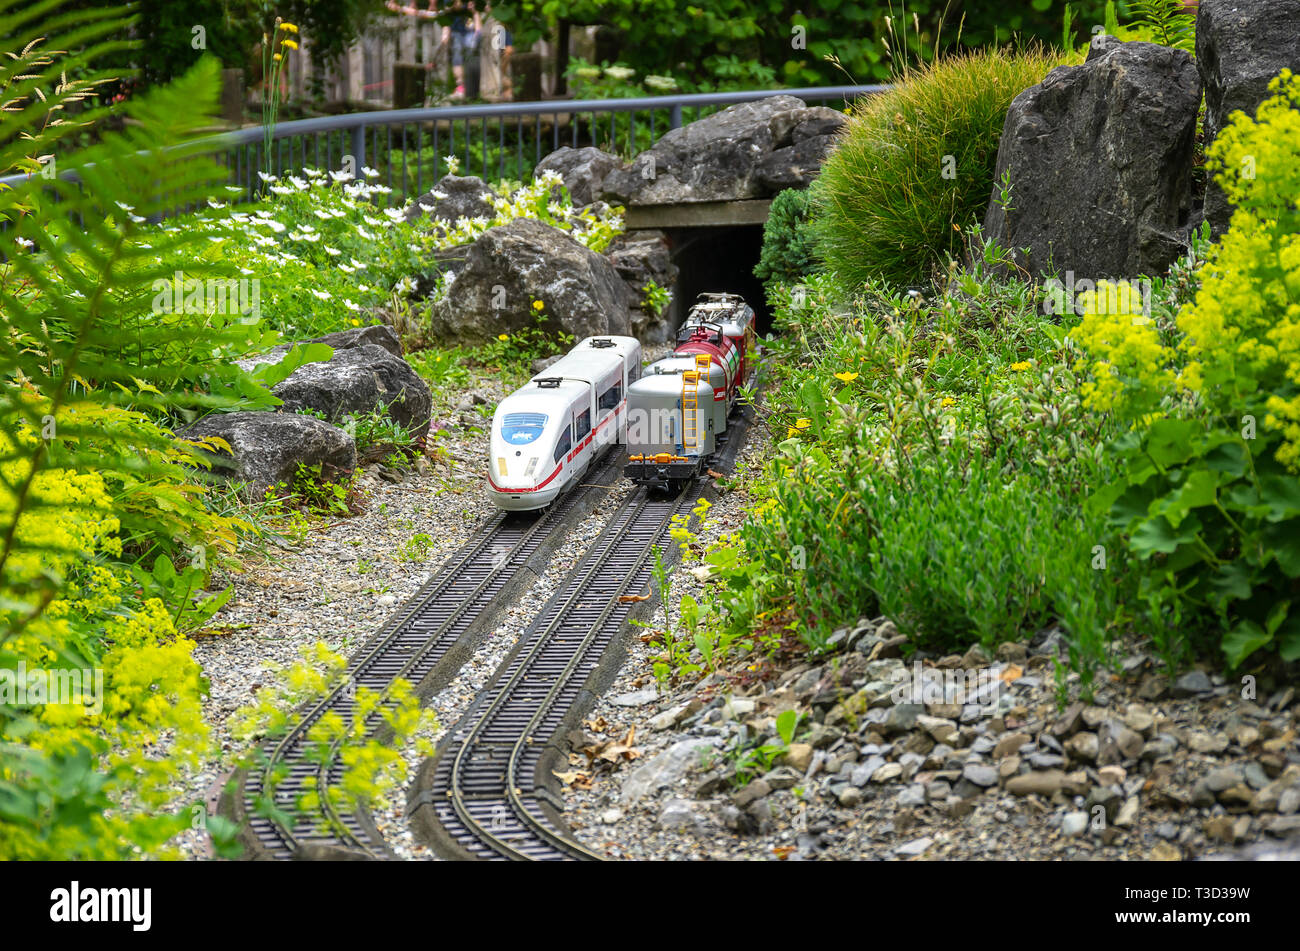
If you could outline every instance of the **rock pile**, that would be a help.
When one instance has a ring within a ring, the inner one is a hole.
[[[898,655],[905,641],[883,617],[838,633],[839,651],[815,664],[807,662],[747,691],[716,675],[646,711],[636,733],[658,737],[630,769],[591,790],[589,808],[601,823],[618,824],[631,855],[656,855],[661,848],[711,848],[709,837],[720,837],[732,854],[751,854],[756,841],[784,857],[1077,857],[1094,851],[1109,857],[1182,858],[1217,853],[1232,845],[1300,833],[1300,757],[1294,687],[1243,700],[1243,687],[1194,671],[1171,683],[1142,654],[1127,658],[1124,680],[1099,687],[1094,702],[1057,706],[1053,669],[1060,635],[1049,636],[1033,649],[1007,642],[990,657],[977,645],[964,654],[908,664]],[[801,715],[792,744],[778,738],[775,718],[788,709]]]

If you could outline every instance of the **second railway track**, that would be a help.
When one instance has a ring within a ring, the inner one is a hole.
[[[604,858],[574,837],[561,819],[563,804],[555,792],[550,767],[564,761],[558,738],[578,720],[598,689],[602,673],[611,671],[611,650],[635,613],[645,611],[654,602],[640,599],[651,579],[654,544],[662,545],[674,515],[688,516],[701,494],[712,494],[711,484],[693,484],[672,498],[655,498],[642,489],[634,493],[610,520],[558,592],[551,597],[491,682],[441,744],[437,757],[423,763],[408,805],[415,833],[448,858],[531,860],[596,859]],[[729,469],[743,444],[750,419],[740,418],[718,455],[718,467]]]
[[[325,697],[297,714],[294,726],[284,736],[263,745],[259,766],[238,776],[238,791],[223,797],[223,813],[247,823],[242,836],[247,853],[256,858],[287,859],[311,849],[341,849],[378,858],[395,858],[367,814],[340,814],[331,807],[327,789],[341,778],[342,766],[332,758],[324,768],[316,760],[307,732],[329,712],[334,712],[351,724],[356,687],[363,686],[382,692],[399,677],[411,682],[419,696],[426,698],[447,684],[471,654],[476,640],[507,605],[510,597],[531,583],[572,525],[597,504],[617,475],[617,453],[611,453],[588,474],[588,484],[573,491],[539,515],[496,514],[479,534],[456,552],[432,578],[387,621],[378,633],[350,659],[344,680]],[[300,815],[291,822],[268,817],[265,799],[284,813],[294,817],[300,795],[318,792],[324,815]]]

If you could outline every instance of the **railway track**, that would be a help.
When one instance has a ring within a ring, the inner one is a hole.
[[[422,699],[445,686],[472,652],[473,643],[515,593],[539,573],[538,561],[545,560],[581,514],[589,510],[617,476],[618,453],[609,453],[585,478],[585,483],[540,514],[496,514],[480,534],[457,551],[428,583],[391,616],[377,634],[350,659],[343,681],[325,697],[301,712],[294,726],[281,738],[264,746],[258,767],[242,774],[236,795],[225,809],[248,822],[243,838],[248,852],[259,858],[287,859],[313,848],[341,849],[375,858],[395,858],[367,814],[339,813],[327,793],[343,777],[335,746],[323,759],[308,738],[309,730],[328,713],[337,713],[346,725],[352,723],[358,685],[383,693],[398,677],[410,681]],[[296,806],[301,794],[317,792],[323,815],[299,815]],[[265,802],[268,798],[283,815],[273,819],[258,805]],[[380,723],[377,716],[369,731],[374,734]]]
[[[656,501],[640,490],[611,520],[571,576],[572,583],[552,598],[523,637],[514,655],[475,704],[438,756],[432,805],[447,836],[475,858],[554,859],[571,857],[596,858],[545,814],[543,803],[559,807],[544,785],[535,779],[546,742],[556,735],[604,653],[629,616],[633,602],[620,600],[643,593],[650,578],[651,547],[665,532],[673,515],[689,510],[695,494]]]
[[[673,498],[656,498],[639,489],[609,521],[562,588],[545,605],[502,668],[441,745],[437,757],[423,765],[408,808],[418,831],[447,857],[495,860],[603,859],[569,832],[562,821],[563,803],[555,793],[550,768],[564,759],[556,738],[574,724],[589,703],[604,660],[631,617],[653,603],[641,598],[651,579],[654,545],[662,543],[674,515],[688,515],[702,493],[695,483]],[[742,445],[749,420],[742,418],[719,454],[718,466],[729,468]]]

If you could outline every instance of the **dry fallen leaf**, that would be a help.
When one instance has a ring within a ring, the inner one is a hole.
[[[778,846],[773,848],[773,851],[779,859],[783,861],[796,850],[791,846]]]
[[[1000,675],[1000,679],[1004,682],[1009,683],[1018,679],[1024,674],[1022,668],[1013,664],[1008,666]]]

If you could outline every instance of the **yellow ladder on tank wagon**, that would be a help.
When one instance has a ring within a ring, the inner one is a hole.
[[[683,416],[683,450],[699,449],[698,421],[699,417],[698,402],[698,373],[694,371],[683,371],[683,387],[681,401]]]

